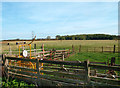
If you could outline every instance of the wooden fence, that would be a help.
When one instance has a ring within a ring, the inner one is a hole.
[[[69,56],[69,55],[72,50],[73,53],[78,52],[105,52],[118,53],[119,51],[118,47],[119,49],[119,47],[115,45],[111,46],[107,47],[109,46],[104,46],[96,47],[92,46],[94,47],[82,46],[83,45],[76,46],[72,45],[72,49],[70,50],[71,49],[65,50],[67,49],[63,50],[55,50],[54,48],[50,50],[47,49],[47,50],[44,49],[44,45],[43,43],[40,49],[38,49],[36,48],[36,44],[34,44],[34,49],[31,50],[32,54],[32,56],[37,56],[38,55],[43,57],[42,55],[45,54],[44,57],[47,57],[49,56],[51,58],[54,56],[55,59],[58,59],[62,57],[63,52],[65,52],[66,56],[65,54],[65,57]],[[2,53],[11,54],[9,55],[15,54],[15,55],[19,53],[19,51],[15,51],[11,50],[11,46],[9,44],[9,51],[5,51]],[[27,50],[28,52],[29,55],[30,50]]]
[[[32,55],[34,57],[44,58],[58,60],[62,60],[63,58],[63,54],[65,58],[70,56],[71,50],[70,49],[62,50],[54,50],[44,51],[40,49],[33,49],[35,50],[31,50],[31,56]],[[10,55],[19,56],[19,51],[5,51],[7,55],[12,56]],[[30,53],[29,52],[30,50],[27,50],[28,52],[28,56],[30,56]]]
[[[98,73],[97,74],[97,69],[104,70],[108,71],[109,69],[110,71],[113,70],[119,72],[120,72],[120,67],[118,66],[112,66],[98,65],[92,62],[86,61],[83,62],[79,61],[51,61],[47,60],[33,59],[20,58],[12,57],[7,57],[7,56],[3,58],[4,67],[8,78],[11,77],[16,78],[20,80],[23,80],[27,82],[33,83],[39,86],[83,86],[81,87],[90,86],[111,86],[120,87],[120,76],[118,75],[107,75],[105,72],[104,74]],[[21,66],[17,64],[17,61],[25,62],[29,62],[33,63],[36,67],[37,68],[32,68],[24,66],[21,65]],[[9,65],[9,60],[12,63],[10,64]],[[41,64],[42,63],[45,65],[41,66]],[[111,76],[115,76],[115,78],[113,77]],[[103,64],[102,61],[101,64]],[[99,70],[98,71],[99,72]]]
[[[98,47],[94,47],[82,46],[83,45],[77,46],[79,48],[75,49],[76,48],[73,44],[72,47],[72,52],[107,52],[118,53],[119,51],[118,47],[115,45],[112,47],[104,46]]]

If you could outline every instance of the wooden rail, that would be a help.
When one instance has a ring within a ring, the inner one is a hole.
[[[120,71],[120,67],[114,66],[107,66],[99,65],[95,65],[89,64],[89,66],[94,68],[98,69],[111,70]]]

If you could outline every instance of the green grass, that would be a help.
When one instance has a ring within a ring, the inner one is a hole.
[[[19,81],[18,79],[11,79],[11,77],[8,81],[4,76],[2,79],[2,82],[1,81],[0,84],[2,83],[2,87],[3,88],[16,88],[14,87],[20,88],[24,88],[35,87],[35,85],[33,84],[29,84],[23,81]]]
[[[113,57],[117,58],[116,59],[116,64],[118,64],[118,53],[101,53],[95,52],[97,53],[93,52],[80,52],[82,53],[77,53],[72,55],[64,60],[69,61],[74,61],[79,60],[80,61],[84,61],[88,59],[92,62],[107,62],[109,58],[110,59]]]

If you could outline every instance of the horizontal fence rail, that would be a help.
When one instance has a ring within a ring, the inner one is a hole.
[[[111,70],[120,71],[120,67],[114,66],[108,66],[96,65],[89,64],[89,66],[94,68],[98,69]]]

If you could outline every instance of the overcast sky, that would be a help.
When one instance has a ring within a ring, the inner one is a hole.
[[[47,38],[45,37],[50,36],[53,38],[57,35],[65,35],[84,34],[91,34],[89,33],[95,34],[97,33],[98,34],[100,33],[117,35],[118,33],[118,2],[3,2],[2,5],[2,39],[14,39],[18,38],[23,39],[31,39],[32,35],[32,31],[34,31],[34,33],[37,37],[38,38]]]

